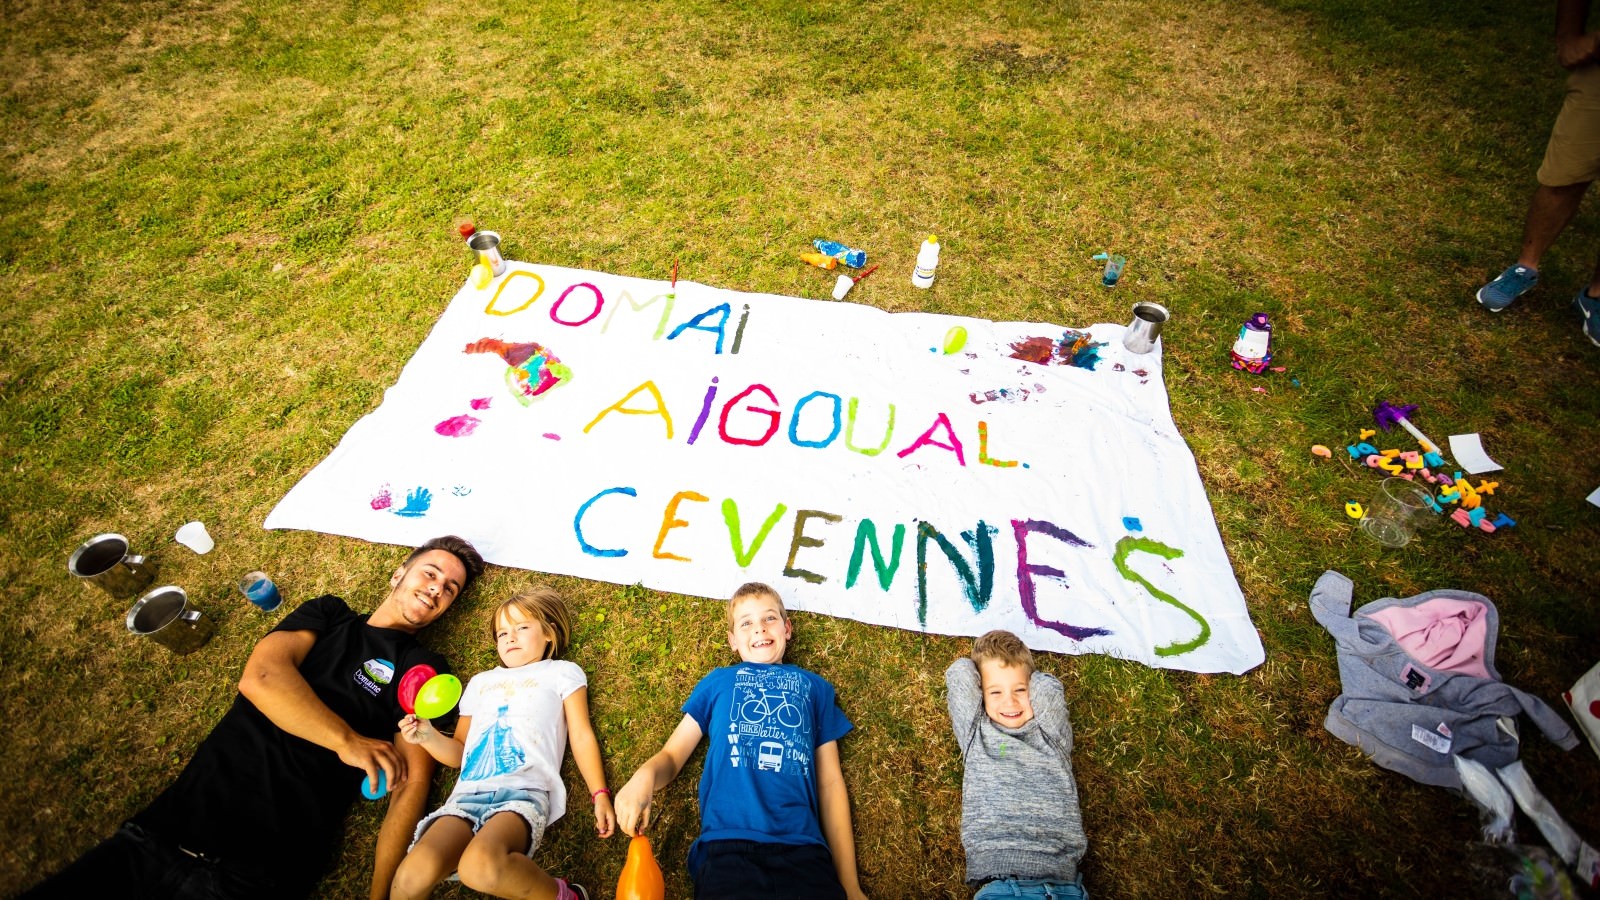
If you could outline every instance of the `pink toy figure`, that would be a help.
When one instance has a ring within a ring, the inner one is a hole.
[[[1261,374],[1269,367],[1272,357],[1270,350],[1271,328],[1270,320],[1265,312],[1257,312],[1241,327],[1230,351],[1233,368],[1243,370],[1255,374]]]

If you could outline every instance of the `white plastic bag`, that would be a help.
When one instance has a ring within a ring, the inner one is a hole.
[[[1600,853],[1581,839],[1536,787],[1519,760],[1502,768],[1496,773],[1515,799],[1517,804],[1535,823],[1541,833],[1566,864],[1573,867],[1581,880],[1590,887],[1600,886]]]
[[[1466,793],[1480,807],[1484,820],[1483,833],[1485,842],[1496,846],[1513,844],[1515,839],[1513,820],[1515,806],[1512,796],[1490,770],[1484,765],[1454,754],[1452,759]]]
[[[1597,664],[1577,680],[1572,688],[1563,694],[1565,700],[1580,729],[1585,735],[1596,754],[1600,756],[1600,663]]]

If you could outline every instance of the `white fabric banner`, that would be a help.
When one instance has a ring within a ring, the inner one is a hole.
[[[464,535],[497,564],[721,599],[752,579],[773,585],[792,608],[920,631],[964,635],[1009,628],[1038,650],[1105,653],[1162,667],[1241,673],[1264,661],[1263,649],[1223,547],[1193,460],[1169,413],[1158,351],[1134,356],[1121,347],[1122,324],[1097,324],[1085,329],[878,310],[869,307],[509,262],[507,272],[482,289],[464,285],[377,409],[354,424],[335,450],[287,494],[264,523],[410,546],[445,532]]]

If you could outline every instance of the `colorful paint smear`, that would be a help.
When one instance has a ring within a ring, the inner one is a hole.
[[[489,408],[492,399],[486,396],[481,398],[476,398],[470,401],[471,408],[475,410],[481,410]]]
[[[1010,401],[1016,401],[1025,400],[1030,394],[1029,390],[1022,388],[1015,389],[1002,388],[981,392],[972,392],[969,396],[969,400],[975,404],[981,404],[985,402]]]
[[[1031,389],[1027,387],[1000,388],[969,393],[969,400],[976,405],[980,405],[986,402],[1019,402],[1027,400],[1033,393],[1043,393],[1047,390],[1043,384],[1034,383]]]
[[[1040,365],[1061,364],[1092,370],[1102,361],[1099,352],[1107,343],[1093,341],[1091,333],[1067,329],[1059,340],[1039,336],[1031,337],[1011,344],[1013,358]]]
[[[440,435],[450,437],[463,437],[470,436],[482,421],[472,416],[463,414],[452,417],[436,424],[434,430]]]
[[[389,485],[385,484],[380,490],[370,501],[371,508],[374,510],[382,510],[390,508],[393,501]]]
[[[405,506],[394,510],[395,515],[412,518],[424,516],[431,506],[432,499],[431,492],[424,487],[420,486],[407,493]]]
[[[1041,365],[1048,365],[1055,351],[1055,343],[1052,339],[1045,337],[1030,337],[1018,342],[1011,343],[1011,358],[1017,359]]]
[[[514,397],[525,406],[535,399],[555,388],[570,382],[573,376],[572,370],[546,348],[535,342],[513,343],[493,338],[483,338],[464,347],[464,353],[495,353],[507,363],[506,381]]]
[[[1056,348],[1056,357],[1067,365],[1093,370],[1100,361],[1099,349],[1106,346],[1106,342],[1094,342],[1090,334],[1069,329],[1065,331]]]

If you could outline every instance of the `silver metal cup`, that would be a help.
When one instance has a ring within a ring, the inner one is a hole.
[[[126,626],[131,633],[148,637],[180,655],[197,650],[207,642],[214,633],[215,623],[201,611],[189,606],[186,594],[181,587],[169,585],[154,589],[139,599],[127,613]]]
[[[68,561],[68,569],[72,574],[118,598],[136,595],[154,580],[157,567],[153,560],[147,561],[144,556],[130,554],[128,540],[120,534],[106,533],[91,537],[74,551]]]
[[[1126,350],[1136,354],[1145,354],[1154,349],[1163,325],[1170,317],[1168,310],[1159,304],[1151,302],[1138,302],[1133,307],[1133,320],[1127,327],[1123,340]]]
[[[499,249],[500,237],[497,233],[490,231],[476,231],[467,241],[469,248],[477,252],[479,259],[491,272],[493,276],[498,277],[506,271],[506,265]]]

